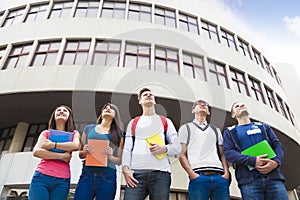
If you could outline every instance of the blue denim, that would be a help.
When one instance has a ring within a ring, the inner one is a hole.
[[[209,200],[207,199],[214,200],[228,200],[230,199],[229,194],[229,180],[228,180],[217,174],[215,175],[209,175],[199,174],[201,175],[197,178],[190,180],[188,189],[189,195],[189,199],[192,200]]]
[[[239,186],[241,191],[242,197],[243,200],[262,200],[260,199],[269,200],[287,200],[289,199],[287,194],[286,189],[282,180],[274,180],[270,179],[266,176],[267,177],[259,177],[253,181],[251,183]]]
[[[93,200],[95,196],[97,200],[114,200],[117,186],[116,183],[116,171],[112,171],[114,172],[82,172],[82,174],[78,183],[75,191],[74,200]]]
[[[124,196],[124,200],[143,200],[149,195],[150,200],[169,200],[169,194],[171,182],[171,176],[169,172],[157,171],[150,171],[152,172],[135,173],[133,174],[134,178],[138,180],[138,183],[136,188],[126,187],[125,190]]]
[[[68,196],[70,187],[70,178],[58,178],[51,176],[46,175],[36,171],[33,176],[30,186],[29,191],[29,195],[28,199],[31,200],[66,200]]]

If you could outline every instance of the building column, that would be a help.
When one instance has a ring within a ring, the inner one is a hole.
[[[26,136],[29,126],[29,124],[24,122],[19,122],[17,125],[12,141],[9,149],[9,153],[20,152],[22,149]]]

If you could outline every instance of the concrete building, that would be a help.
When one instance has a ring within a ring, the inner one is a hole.
[[[83,0],[67,1],[10,0],[0,2],[0,150],[1,157],[0,166],[0,199],[8,196],[11,190],[27,190],[38,159],[32,156],[31,152],[41,131],[46,129],[48,120],[53,109],[60,104],[70,105],[73,109],[77,128],[81,131],[86,124],[94,122],[102,105],[108,101],[118,105],[125,125],[132,118],[141,113],[136,97],[137,90],[143,86],[150,86],[156,95],[158,112],[171,118],[177,129],[182,124],[192,119],[191,110],[192,102],[199,98],[206,99],[212,107],[211,122],[222,129],[235,123],[230,116],[229,110],[233,102],[242,101],[248,105],[253,120],[266,122],[274,129],[285,149],[285,159],[282,167],[286,180],[286,186],[291,199],[297,199],[294,189],[300,184],[300,162],[298,158],[300,154],[300,132],[294,116],[293,111],[282,85],[284,81],[265,55],[227,22],[218,18],[213,8],[206,7],[200,0],[154,0],[132,1]],[[177,159],[172,159],[173,177],[171,192],[171,199],[186,199],[186,193],[188,178]],[[74,188],[79,178],[81,165],[78,157],[75,153],[71,162],[72,174],[72,188]],[[240,195],[235,180],[230,187],[232,199],[239,199]],[[119,176],[120,186],[124,184]]]

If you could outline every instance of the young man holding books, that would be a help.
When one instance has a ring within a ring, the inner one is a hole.
[[[284,152],[279,140],[272,130],[269,125],[261,123],[255,123],[251,122],[247,108],[244,103],[233,103],[231,111],[232,118],[237,119],[238,125],[227,128],[224,133],[224,140],[223,147],[226,159],[236,165],[235,173],[239,188],[240,188],[243,200],[258,200],[262,199],[267,200],[288,200],[287,193],[284,184],[284,178],[280,169],[279,168],[283,159]],[[277,155],[269,160],[267,154],[256,156],[245,155],[243,152],[252,146],[264,140],[266,140]]]
[[[220,130],[216,127],[207,123],[207,116],[210,115],[209,104],[202,100],[197,100],[193,105],[192,112],[196,116],[192,122],[182,125],[179,130],[179,136],[182,147],[182,153],[179,159],[182,166],[188,174],[190,179],[188,190],[190,200],[229,200],[229,180],[230,176],[226,159],[225,158],[222,147],[223,139]]]
[[[168,200],[171,181],[170,168],[170,164],[167,156],[163,156],[164,153],[174,156],[181,152],[181,147],[178,139],[176,130],[171,120],[155,113],[155,98],[150,88],[142,88],[138,94],[139,103],[143,110],[143,115],[131,120],[128,125],[125,140],[125,142],[122,159],[122,168],[127,187],[125,189],[124,200],[140,200],[144,199],[149,195],[151,200]],[[159,135],[161,140],[167,139],[163,144],[158,144],[161,142],[156,142],[158,137],[153,141],[151,143],[151,139],[155,133]]]

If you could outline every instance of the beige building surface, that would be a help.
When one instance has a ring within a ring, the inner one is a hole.
[[[112,102],[119,107],[125,127],[129,120],[142,112],[135,94],[143,86],[150,86],[157,97],[157,112],[167,116],[174,122],[177,129],[184,123],[192,120],[191,107],[193,102],[199,98],[207,100],[213,109],[210,121],[222,129],[235,123],[230,116],[230,107],[235,100],[245,102],[249,108],[252,120],[270,124],[282,143],[285,151],[285,158],[282,167],[286,180],[286,187],[292,200],[297,199],[295,188],[300,185],[300,147],[300,132],[294,105],[283,87],[286,80],[267,57],[234,26],[235,20],[221,18],[216,11],[199,0],[144,0],[140,1],[122,0],[76,0],[72,1],[54,0],[11,0],[0,2],[0,152],[0,199],[5,199],[13,191],[22,191],[28,189],[32,175],[39,160],[32,156],[32,150],[41,131],[46,129],[51,112],[58,105],[65,104],[72,107],[77,128],[82,131],[84,126],[95,121],[100,109],[105,102]],[[186,199],[188,179],[177,158],[171,158],[173,172],[172,176],[171,199]],[[79,177],[81,169],[81,162],[75,152],[71,162],[72,173],[70,199]],[[230,186],[231,199],[240,199],[240,194],[235,181]],[[124,187],[120,171],[118,171],[119,191]],[[116,199],[119,199],[123,192],[118,192]]]

